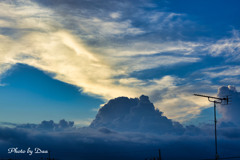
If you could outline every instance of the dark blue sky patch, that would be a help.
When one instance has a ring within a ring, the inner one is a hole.
[[[223,0],[201,1],[202,0],[194,1],[188,0],[183,2],[175,0],[174,1],[170,1],[168,4],[168,10],[181,13],[185,13],[192,16],[196,21],[197,18],[199,23],[206,26],[206,28],[209,32],[208,36],[211,37],[219,38],[225,34],[226,34],[226,31],[230,30],[231,26],[232,27],[240,28],[240,23],[238,19],[238,15],[240,11],[239,11],[238,7],[240,4],[240,2],[235,0],[231,0],[227,2]]]

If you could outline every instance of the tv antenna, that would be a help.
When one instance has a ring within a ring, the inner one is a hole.
[[[228,105],[230,101],[229,100],[228,96],[227,96],[224,98],[222,98],[210,96],[198,94],[193,94],[196,96],[198,96],[208,98],[208,99],[209,102],[213,102],[214,104],[214,115],[215,131],[215,160],[218,160],[219,158],[217,147],[217,130],[216,126],[217,122],[216,115],[216,104]]]

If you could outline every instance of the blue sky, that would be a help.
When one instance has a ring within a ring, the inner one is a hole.
[[[235,0],[226,1],[222,0],[200,1],[187,0],[183,2],[177,0],[147,1],[143,0],[135,1],[93,1],[35,0],[31,1],[13,0],[0,2],[0,38],[1,42],[0,75],[1,114],[0,118],[1,122],[25,123],[29,122],[38,123],[44,120],[52,119],[57,121],[63,118],[74,121],[80,125],[88,125],[95,116],[99,107],[110,99],[120,96],[137,97],[143,94],[148,95],[157,108],[170,118],[182,122],[189,122],[211,106],[205,99],[200,99],[192,96],[193,93],[201,93],[213,95],[217,95],[217,90],[220,86],[235,85],[239,89],[240,75],[239,62],[240,40],[239,1]]]
[[[100,98],[90,97],[85,94],[82,94],[77,87],[67,84],[57,80],[52,79],[49,75],[35,68],[26,65],[18,64],[14,66],[2,80],[2,83],[6,84],[1,90],[0,94],[2,98],[1,103],[2,108],[1,117],[1,122],[24,123],[29,122],[34,123],[38,123],[44,119],[48,120],[52,119],[57,120],[64,119],[64,118],[75,121],[76,125],[85,126],[92,120],[91,117],[94,117],[97,111],[99,105],[104,102]],[[14,100],[11,99],[14,97]]]

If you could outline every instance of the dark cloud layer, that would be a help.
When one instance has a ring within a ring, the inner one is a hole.
[[[181,160],[187,160],[209,158],[214,157],[214,139],[213,134],[208,131],[198,134],[194,134],[199,131],[194,128],[186,134],[180,136],[171,134],[160,135],[147,133],[121,132],[112,131],[106,128],[94,129],[88,127],[79,129],[49,132],[44,133],[36,129],[0,128],[0,155],[7,158],[14,157],[14,155],[6,154],[9,147],[16,147],[25,149],[29,147],[33,148],[38,147],[42,149],[46,149],[51,150],[52,156],[60,160],[64,160],[66,159],[70,160],[83,159],[87,160],[100,159],[115,159],[119,160],[126,159],[144,159],[150,157],[156,157],[158,154],[158,148],[161,148],[162,154],[162,158],[170,160],[178,159]],[[237,156],[238,150],[240,146],[240,139],[237,134],[233,135],[233,130],[226,130],[225,136],[221,134],[219,137],[219,146],[220,156]],[[25,154],[24,159],[29,159],[38,157],[40,155],[34,155],[31,157]],[[41,157],[46,157],[49,155],[42,154]],[[21,157],[19,154],[17,157]],[[222,133],[221,129],[220,133]]]

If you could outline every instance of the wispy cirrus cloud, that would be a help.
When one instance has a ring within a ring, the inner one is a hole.
[[[232,30],[232,37],[228,38],[224,38],[219,40],[214,44],[210,45],[209,48],[210,53],[214,56],[220,56],[222,55],[226,57],[230,61],[239,61],[240,59],[239,53],[240,51],[240,32],[237,30]]]
[[[236,65],[233,66],[229,65],[225,65],[227,66],[216,67],[204,69],[202,73],[203,73],[212,78],[227,77],[235,76],[239,76],[240,74],[240,66]]]
[[[240,82],[239,78],[225,78],[219,81],[226,84],[228,84],[236,85],[240,84]]]

